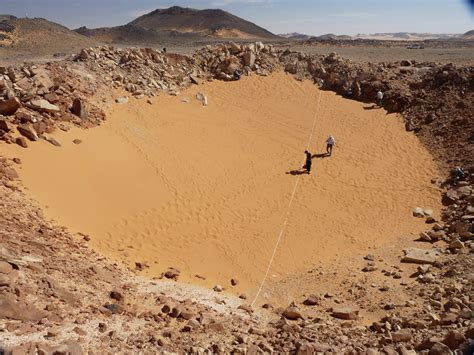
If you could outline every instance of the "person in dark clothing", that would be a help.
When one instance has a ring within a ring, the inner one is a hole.
[[[234,79],[236,80],[240,80],[241,74],[242,74],[240,70],[238,69],[237,68],[234,72]]]
[[[310,174],[312,162],[312,154],[308,151],[306,149],[305,153],[306,157],[306,161],[304,166],[302,167],[305,169],[306,169],[307,174]]]

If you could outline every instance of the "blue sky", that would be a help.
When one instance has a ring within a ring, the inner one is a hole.
[[[158,8],[163,8],[175,5],[200,9],[209,8],[220,8],[251,21],[275,33],[298,32],[316,35],[325,33],[346,34],[385,32],[463,33],[474,28],[474,0],[180,0],[176,1],[166,0],[0,0],[0,13],[12,14],[21,17],[43,17],[73,28],[84,25],[92,28],[125,24],[140,15]]]

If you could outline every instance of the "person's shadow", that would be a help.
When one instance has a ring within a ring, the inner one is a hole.
[[[316,154],[312,155],[312,158],[321,158],[319,159],[325,158],[330,156],[329,153],[318,153],[320,154]]]
[[[291,175],[296,176],[306,174],[307,174],[307,170],[305,169],[301,169],[297,170],[292,170],[285,173]]]
[[[366,110],[381,109],[382,107],[376,104],[371,105],[373,106],[364,106],[363,109]]]

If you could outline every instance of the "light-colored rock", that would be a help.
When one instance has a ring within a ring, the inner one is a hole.
[[[439,252],[434,250],[430,250],[414,248],[411,248],[404,250],[405,256],[400,261],[407,263],[430,264],[434,263],[437,259]]]
[[[416,207],[412,212],[414,217],[420,218],[424,218],[425,217],[423,209],[419,207]]]
[[[119,97],[115,99],[116,103],[120,104],[124,104],[128,103],[129,100],[128,97]]]
[[[58,112],[60,111],[59,107],[50,103],[46,100],[42,99],[37,99],[39,100],[33,100],[28,103],[27,106],[35,110],[42,112]]]

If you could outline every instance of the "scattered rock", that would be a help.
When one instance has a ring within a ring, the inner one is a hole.
[[[22,125],[17,126],[17,128],[20,133],[31,141],[36,141],[39,139],[37,134],[35,130],[30,125],[26,124],[22,124]]]
[[[437,259],[439,253],[433,250],[427,250],[415,248],[410,248],[405,250],[404,249],[405,255],[401,260],[403,262],[408,263],[429,264],[433,264]]]
[[[20,108],[21,104],[19,100],[15,97],[4,100],[0,100],[0,114],[5,115],[12,115]]]
[[[28,146],[26,139],[23,137],[17,137],[15,140],[16,143],[20,146],[24,148],[27,148]]]
[[[311,295],[302,303],[305,305],[310,306],[314,306],[319,305],[320,301],[319,297],[315,295]]]
[[[27,106],[32,109],[42,112],[58,112],[60,111],[59,107],[50,103],[46,100],[42,99],[37,99],[39,100],[33,100],[28,103]]]
[[[333,308],[331,314],[333,317],[346,320],[354,320],[358,319],[358,314],[359,312],[350,308]]]
[[[290,320],[296,320],[301,319],[303,318],[300,312],[294,307],[289,307],[283,311],[283,317]]]

